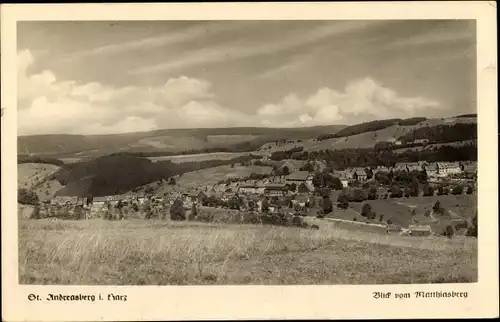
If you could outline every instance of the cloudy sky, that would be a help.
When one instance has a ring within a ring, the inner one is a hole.
[[[94,134],[117,133],[173,128],[252,126],[287,127],[358,123],[375,119],[418,116],[443,117],[476,111],[476,27],[474,21],[232,21],[108,22],[22,22],[18,24],[18,70],[19,134],[45,134],[49,133]]]

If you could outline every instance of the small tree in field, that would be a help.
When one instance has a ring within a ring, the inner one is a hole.
[[[478,234],[477,217],[477,211],[471,222],[467,230],[466,235],[472,237],[476,237],[477,239]]]
[[[384,216],[385,215],[381,214],[379,220],[381,222],[383,222]]]
[[[366,218],[371,219],[372,215],[372,210],[371,206],[367,203],[365,204],[364,204],[362,208],[362,212],[361,215]]]
[[[333,206],[332,202],[328,196],[325,196],[323,199],[322,205],[324,213],[325,214],[331,213],[333,210]]]
[[[439,200],[434,204],[433,209],[434,213],[439,214],[443,215],[442,214],[444,213],[444,209],[441,206],[441,204]]]
[[[338,208],[343,209],[347,209],[349,205],[348,201],[348,197],[344,194],[340,194],[338,197],[337,201],[338,203]]]
[[[447,225],[445,229],[444,234],[446,237],[451,239],[453,237],[454,233],[454,231],[453,226],[449,225]]]
[[[179,221],[181,220],[185,220],[186,218],[184,206],[182,200],[178,199],[176,199],[170,209],[170,216],[171,220]]]

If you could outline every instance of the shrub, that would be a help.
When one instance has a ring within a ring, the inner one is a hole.
[[[343,209],[347,209],[349,205],[348,201],[348,197],[344,194],[340,194],[338,197],[337,201],[338,203],[338,208]]]
[[[476,213],[471,222],[471,224],[468,228],[466,234],[468,236],[472,237],[476,237],[476,239],[478,235],[477,218],[477,213]]]
[[[444,210],[441,206],[441,204],[439,200],[434,204],[433,209],[434,213],[439,214],[444,214]]]
[[[426,185],[425,187],[424,185],[423,192],[423,196],[433,196],[434,194],[434,188],[432,186],[428,185]]]
[[[198,214],[197,208],[194,204],[191,209],[191,211],[188,217],[188,220],[195,220]]]
[[[19,188],[18,191],[18,203],[30,205],[35,205],[39,203],[39,199],[36,193],[30,190],[23,188]]]
[[[439,186],[438,188],[437,195],[440,196],[444,194],[444,190],[443,186]]]
[[[352,221],[357,221],[357,217],[353,217]]]
[[[472,194],[473,192],[473,187],[472,186],[468,186],[466,192],[468,194]]]
[[[348,200],[354,202],[361,202],[365,200],[366,200],[366,196],[363,190],[359,189],[353,189],[349,195]]]
[[[319,230],[319,226],[314,224],[314,225],[311,226],[311,229]]]
[[[325,196],[323,199],[322,205],[324,213],[325,214],[331,213],[333,210],[333,206],[332,202],[328,196]]]
[[[373,200],[377,199],[377,191],[375,187],[371,187],[368,192],[368,198],[369,200]]]
[[[384,216],[385,215],[381,214],[379,220],[381,222],[383,222]]]
[[[453,187],[452,192],[453,195],[458,195],[462,194],[463,190],[463,187],[459,185],[457,185]]]
[[[361,216],[362,214],[362,216],[367,218],[371,218],[372,214],[372,210],[370,205],[368,204],[364,204],[362,208]]]
[[[392,225],[392,223],[393,223],[391,219],[388,219],[387,222],[388,225]]]
[[[447,225],[445,229],[443,234],[445,234],[443,235],[449,238],[452,238],[453,234],[454,236],[454,231],[453,226],[449,225]]]
[[[395,186],[393,186],[392,188],[391,186],[390,197],[393,198],[401,198],[403,196],[403,192],[402,191],[399,187]]]
[[[185,220],[186,218],[184,206],[182,200],[178,199],[176,199],[173,204],[170,210],[170,216],[171,220],[175,220],[177,221],[181,220]]]

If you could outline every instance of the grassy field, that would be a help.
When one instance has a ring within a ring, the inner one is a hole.
[[[197,171],[186,173],[177,179],[177,185],[183,188],[184,190],[189,189],[195,189],[206,186],[215,184],[222,180],[225,180],[229,178],[241,178],[249,176],[251,173],[264,174],[271,173],[272,169],[271,167],[259,166],[241,166],[237,165],[233,168],[229,165],[222,166],[204,169]],[[164,190],[160,190],[159,193],[168,192],[171,187],[172,186],[164,185]]]
[[[21,220],[19,224],[19,270],[21,284],[72,284],[119,285],[253,284],[353,284],[434,283],[477,282],[477,239],[460,237],[449,239],[438,237],[406,237],[345,230],[337,228],[326,220],[311,219],[319,223],[320,230],[250,225],[208,224],[189,222],[153,221],[123,221],[113,222],[100,220],[72,221]]]

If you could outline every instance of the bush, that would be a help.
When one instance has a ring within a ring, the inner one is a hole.
[[[458,195],[462,194],[463,190],[463,187],[459,185],[457,185],[453,187],[452,192],[453,195]]]
[[[311,229],[319,230],[319,226],[314,224],[314,225],[311,226]]]
[[[472,186],[468,186],[466,192],[468,194],[472,194],[473,192],[473,187]]]
[[[338,203],[338,208],[343,209],[347,209],[349,205],[348,201],[348,197],[344,194],[340,194],[338,197],[337,201]]]
[[[426,185],[425,187],[424,185],[423,192],[423,196],[433,196],[434,194],[434,188],[432,186],[428,185]]]
[[[449,238],[452,238],[454,234],[454,231],[453,226],[449,225],[447,225],[444,231],[443,235]]]
[[[433,209],[434,213],[442,215],[444,214],[444,210],[441,206],[441,204],[439,200],[434,204]]]
[[[368,198],[369,200],[373,200],[377,199],[377,191],[375,187],[371,187],[368,192]]]
[[[372,217],[372,210],[370,205],[368,204],[364,204],[362,208],[362,210],[361,214],[363,217],[370,218]]]
[[[178,199],[176,199],[173,204],[170,210],[170,216],[171,220],[175,220],[177,221],[181,220],[185,220],[186,218],[184,206],[182,200]]]
[[[466,234],[468,236],[472,237],[476,237],[476,239],[478,235],[477,218],[477,213],[476,213],[471,222],[471,224],[468,228]]]
[[[329,197],[328,198],[327,196],[323,198],[323,202],[322,205],[324,213],[325,214],[331,213],[333,210],[333,206],[332,202]]]
[[[391,219],[388,219],[387,222],[388,225],[392,225],[392,223],[393,223]]]
[[[39,203],[39,199],[36,193],[30,190],[23,188],[19,188],[18,191],[18,203],[28,205],[35,205]]]
[[[390,193],[390,197],[393,198],[401,198],[403,195],[403,193],[401,189],[395,186],[394,185],[391,189]]]

